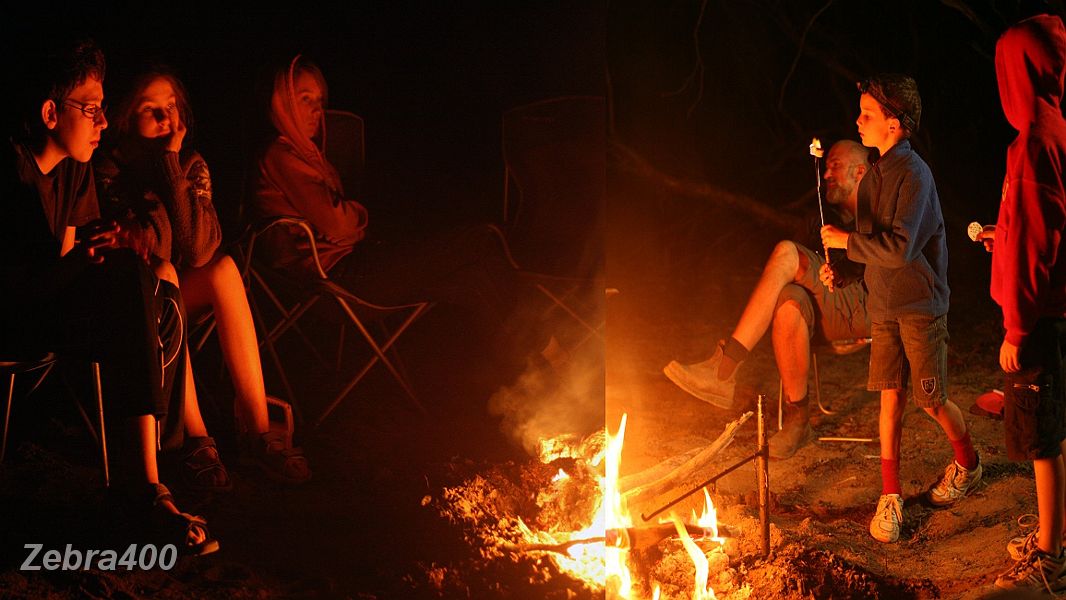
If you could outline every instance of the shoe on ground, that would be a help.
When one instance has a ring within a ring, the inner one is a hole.
[[[312,475],[308,461],[299,447],[291,447],[282,432],[272,430],[259,435],[247,435],[242,438],[242,448],[241,457],[242,463],[258,467],[270,478],[283,484],[298,485],[308,482]]]
[[[783,429],[769,439],[769,454],[771,458],[781,460],[791,458],[801,448],[809,444],[815,439],[816,435],[809,421],[809,411],[808,406],[796,407],[786,404],[783,422]]]
[[[870,533],[876,539],[884,543],[891,543],[897,541],[900,534],[902,522],[902,497],[898,494],[885,494],[880,497],[876,511],[870,523]]]
[[[1013,538],[1007,543],[1007,551],[1013,561],[1019,561],[1032,550],[1037,548],[1039,532],[1038,527],[1026,535]]]
[[[952,505],[972,491],[982,478],[983,468],[978,457],[978,465],[972,469],[967,470],[954,461],[946,468],[943,476],[933,488],[928,491],[927,498],[931,505],[938,507],[944,507]]]
[[[718,369],[723,357],[723,352],[720,346],[711,358],[705,361],[689,365],[684,365],[672,360],[663,370],[664,374],[675,384],[684,391],[699,399],[721,408],[728,409],[733,407],[736,382],[736,370],[728,378],[722,381],[718,377]]]
[[[200,492],[228,492],[234,487],[227,470],[220,459],[215,440],[209,436],[200,437],[190,437],[186,439],[176,458],[179,477],[182,484],[188,489]]]
[[[997,588],[1009,590],[1028,590],[1052,593],[1063,587],[1062,578],[1066,556],[1061,551],[1057,557],[1046,554],[1038,548],[1033,548],[1019,560],[1009,569],[998,577],[994,583]]]

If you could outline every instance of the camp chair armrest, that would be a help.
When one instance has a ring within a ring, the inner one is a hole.
[[[274,216],[262,219],[252,224],[249,229],[249,237],[247,254],[249,261],[253,254],[254,246],[257,238],[276,226],[294,226],[302,230],[308,239],[311,256],[318,279],[328,279],[327,274],[321,263],[317,247],[315,231],[310,223],[305,219],[294,216]]]

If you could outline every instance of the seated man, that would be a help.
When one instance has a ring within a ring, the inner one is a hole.
[[[866,292],[861,282],[862,266],[848,261],[841,250],[831,253],[833,288],[823,284],[819,273],[827,269],[824,260],[810,248],[821,248],[816,219],[806,246],[792,241],[782,241],[775,247],[731,337],[720,344],[711,359],[686,366],[672,360],[663,370],[667,377],[685,391],[700,399],[723,408],[732,407],[738,364],[743,361],[773,323],[773,345],[787,403],[783,430],[771,439],[770,453],[773,458],[786,459],[815,438],[809,420],[807,380],[810,362],[810,343],[815,336],[831,341],[870,337],[870,324],[866,309]],[[867,150],[858,142],[843,140],[833,145],[828,154],[824,178],[827,183],[825,221],[850,230],[854,229],[859,181],[870,167]]]

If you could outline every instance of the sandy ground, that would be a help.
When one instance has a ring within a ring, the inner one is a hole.
[[[978,395],[1001,384],[994,360],[999,340],[994,311],[980,295],[956,296],[950,320],[949,395],[963,410],[985,469],[984,480],[972,495],[950,509],[935,510],[924,505],[919,496],[935,482],[952,459],[951,447],[936,423],[911,404],[905,417],[900,471],[905,501],[903,534],[897,544],[881,544],[868,535],[868,525],[880,493],[879,449],[876,443],[815,442],[787,461],[770,461],[773,546],[770,559],[759,558],[757,508],[754,501],[755,477],[751,464],[723,478],[719,487],[719,522],[739,527],[741,536],[725,549],[730,553],[733,584],[719,587],[719,597],[788,598],[870,597],[899,598],[981,598],[993,592],[994,578],[1011,564],[1004,545],[1019,532],[1018,517],[1036,512],[1031,466],[1006,461],[1001,422],[967,413]],[[739,371],[738,408],[728,412],[690,397],[667,380],[659,370],[672,358],[691,363],[709,356],[710,344],[729,329],[728,319],[713,316],[730,312],[713,293],[670,299],[651,287],[634,286],[610,306],[610,328],[607,399],[609,427],[616,429],[621,413],[629,414],[622,470],[633,473],[715,439],[726,423],[752,407],[756,393],[767,394],[772,432],[775,428],[778,380],[768,336]],[[878,398],[864,389],[869,352],[865,350],[849,356],[823,358],[821,365],[822,394],[833,415],[818,414],[812,423],[820,436],[877,437]],[[754,421],[744,427],[731,447],[711,465],[650,505],[660,504],[755,450]],[[691,593],[681,584],[678,597]]]

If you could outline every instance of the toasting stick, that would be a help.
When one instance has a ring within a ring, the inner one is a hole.
[[[821,227],[824,228],[826,224],[824,216],[824,211],[821,190],[821,183],[822,179],[819,164],[819,159],[825,156],[819,138],[813,138],[809,148],[810,153],[814,158],[814,162],[816,177],[816,188],[820,220]],[[827,267],[832,272],[829,256],[829,250],[827,246],[823,245],[824,254]],[[828,288],[830,292],[834,291],[833,280],[832,275],[829,280]]]

